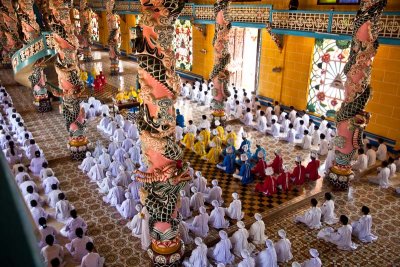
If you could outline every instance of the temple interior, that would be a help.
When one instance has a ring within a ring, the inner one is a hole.
[[[0,134],[1,156],[0,188],[1,232],[5,245],[0,251],[1,266],[78,266],[87,267],[160,266],[266,266],[400,266],[400,0],[251,0],[247,1],[207,0],[189,2],[180,0],[147,1],[83,0],[79,1],[1,0]]]

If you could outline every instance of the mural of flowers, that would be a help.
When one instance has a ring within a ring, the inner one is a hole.
[[[307,107],[308,111],[313,112],[319,115],[323,115],[329,117],[334,117],[339,108],[344,98],[344,84],[346,80],[346,77],[343,72],[344,67],[348,59],[350,51],[350,41],[346,40],[316,39],[312,61],[312,69],[310,73],[309,88]]]
[[[193,50],[192,52],[193,46],[192,25],[189,20],[181,20],[177,19],[174,26],[175,28],[175,34],[173,42],[173,48],[175,53],[176,63],[176,68],[183,70],[190,71],[192,70],[193,58]]]

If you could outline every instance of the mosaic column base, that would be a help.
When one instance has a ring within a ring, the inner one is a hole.
[[[93,59],[91,49],[90,47],[87,47],[83,48],[83,60],[86,62],[91,62]]]
[[[333,165],[335,166],[331,167],[327,174],[325,178],[337,189],[343,190],[347,190],[349,186],[349,185],[354,178],[354,174],[350,167],[341,167]]]
[[[118,75],[119,73],[119,61],[118,59],[116,60],[111,60],[110,69],[110,74],[113,75]]]
[[[219,116],[215,116],[214,113],[210,116],[212,116],[212,121],[211,123],[213,128],[217,127],[215,125],[215,121],[217,120],[219,121],[221,126],[225,127],[227,122],[227,118],[224,113],[220,113],[216,114]]]
[[[51,102],[49,98],[46,99],[36,100],[35,99],[34,104],[36,107],[38,112],[41,113],[48,112],[52,110]]]
[[[78,160],[78,161],[82,160],[86,157],[86,153],[89,149],[90,144],[89,143],[86,137],[82,136],[77,137],[71,138],[67,146],[70,151],[71,158],[74,160]]]
[[[177,267],[182,266],[182,262],[184,253],[185,251],[185,247],[184,243],[181,239],[178,245],[174,247],[164,248],[162,248],[157,246],[153,243],[152,242],[151,248],[148,249],[147,252],[149,256],[152,261],[152,266],[157,267]]]

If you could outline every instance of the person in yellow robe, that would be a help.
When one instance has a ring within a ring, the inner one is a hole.
[[[194,145],[193,151],[198,155],[201,157],[205,156],[206,154],[205,148],[205,144],[201,135],[199,135],[198,134],[197,139],[198,140]]]
[[[206,160],[210,163],[212,164],[216,164],[219,163],[220,160],[219,160],[222,150],[220,146],[218,147],[212,140],[209,145],[211,149],[209,151],[202,159]],[[219,140],[219,137],[218,138]]]
[[[202,136],[204,144],[206,148],[209,144],[210,140],[210,130],[206,128],[202,128],[199,134],[201,136]]]
[[[183,140],[183,144],[184,144],[186,148],[192,150],[194,146],[195,139],[195,135],[197,131],[197,127],[194,125],[192,120],[189,120],[189,124],[184,130],[186,133]]]
[[[218,120],[217,119],[214,123],[216,127],[217,132],[218,130],[218,135],[223,143],[225,143],[225,132],[224,128],[220,125],[220,121]]]
[[[230,144],[234,145],[236,144],[237,138],[236,134],[233,130],[232,132],[232,128],[229,124],[226,128],[227,133],[225,141],[225,145],[226,144],[228,139],[232,139],[234,141]]]
[[[218,130],[217,129],[213,129],[212,132],[213,137],[212,140],[215,143],[216,147],[217,147],[221,148],[223,143],[222,142],[222,141],[218,134]]]

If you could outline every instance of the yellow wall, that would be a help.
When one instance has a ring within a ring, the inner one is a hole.
[[[99,38],[100,42],[103,46],[107,46],[108,44],[108,37],[109,33],[106,16],[106,12],[104,11],[101,12],[97,14],[100,16],[98,17],[99,21]]]
[[[130,28],[135,26],[136,24],[136,19],[135,15],[127,14],[125,15],[120,15],[121,17],[120,32],[121,30],[121,50],[124,51],[128,54],[132,53],[132,49],[130,43]]]
[[[212,40],[214,35],[215,25],[206,25],[205,32],[206,32],[206,36],[201,32],[193,25],[193,65],[192,72],[202,76],[206,79],[208,79],[210,74],[212,70],[214,58],[214,49],[212,45]],[[200,51],[204,49],[207,51],[205,55]]]

